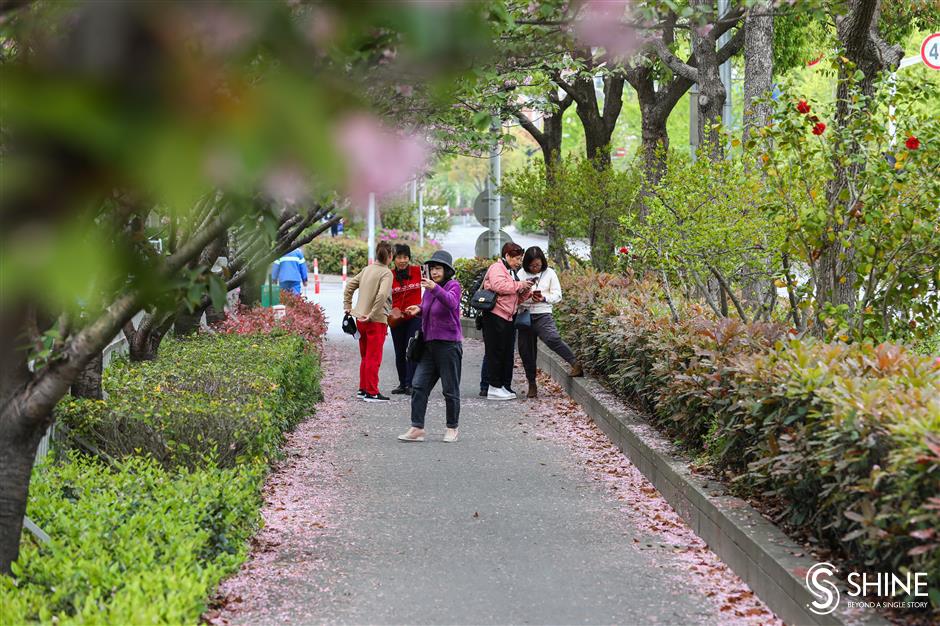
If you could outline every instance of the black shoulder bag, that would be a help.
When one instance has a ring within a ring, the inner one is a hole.
[[[406,360],[417,363],[422,359],[425,348],[425,344],[423,332],[420,328],[409,340],[406,349]]]

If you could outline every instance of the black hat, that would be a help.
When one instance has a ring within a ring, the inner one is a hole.
[[[343,332],[351,335],[355,335],[357,331],[357,327],[355,318],[347,311],[344,316],[342,324],[342,328]]]
[[[427,260],[425,264],[428,265],[434,264],[443,266],[448,269],[453,273],[454,272],[452,256],[449,252],[442,250],[438,250],[433,253],[431,257]]]

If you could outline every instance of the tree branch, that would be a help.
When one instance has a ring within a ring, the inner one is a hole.
[[[22,419],[33,421],[45,419],[90,359],[103,349],[140,308],[142,293],[137,289],[117,297],[103,314],[67,342],[62,351],[47,367],[37,373],[23,394],[19,394],[14,401],[18,404],[13,413]],[[164,260],[159,274],[167,280],[201,253],[208,243],[221,234],[235,220],[235,212],[228,211],[212,219],[204,231],[196,233],[175,252]]]
[[[698,81],[698,69],[683,62],[672,53],[661,39],[655,39],[652,43],[652,47],[662,62],[676,74],[694,83]]]

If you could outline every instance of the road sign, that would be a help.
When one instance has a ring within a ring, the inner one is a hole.
[[[475,248],[475,255],[478,257],[482,257],[486,258],[490,256],[490,243],[492,235],[491,231],[487,230],[482,232],[476,241]],[[499,244],[498,248],[501,250],[504,244],[512,241],[511,237],[504,231],[500,230],[498,234],[499,238]]]
[[[481,225],[489,227],[489,197],[488,190],[485,190],[478,195],[473,204],[473,211],[476,218]],[[511,196],[505,195],[501,195],[500,200],[500,226],[506,226],[512,221],[512,201]]]
[[[925,65],[936,70],[940,70],[940,33],[934,33],[925,38],[921,48],[921,57]]]

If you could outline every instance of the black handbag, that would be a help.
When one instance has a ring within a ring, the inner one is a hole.
[[[473,296],[470,302],[470,305],[473,309],[484,312],[492,311],[496,305],[497,294],[493,291],[488,289],[479,289]]]
[[[516,315],[514,321],[514,325],[517,329],[522,328],[529,329],[532,325],[532,320],[530,311],[528,309],[524,309]]]
[[[419,329],[416,334],[409,339],[406,349],[406,360],[417,363],[422,359],[425,348],[425,343],[422,330]]]

